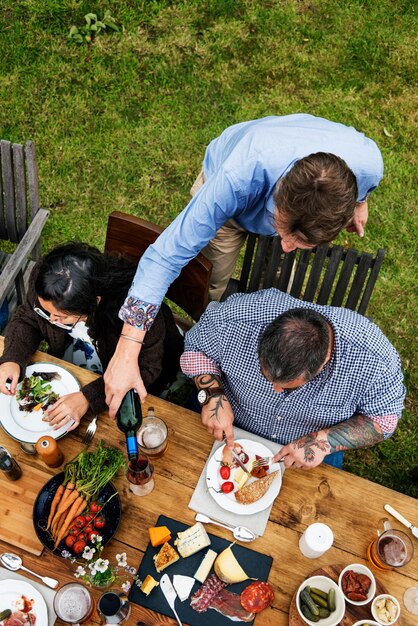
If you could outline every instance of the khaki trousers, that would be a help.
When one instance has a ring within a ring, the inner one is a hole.
[[[218,230],[215,236],[202,251],[206,258],[211,261],[213,266],[211,278],[211,283],[209,291],[209,300],[219,301],[235,268],[240,251],[246,240],[248,232],[238,224],[234,220],[230,219]],[[193,197],[205,182],[203,170],[202,169],[189,191]]]

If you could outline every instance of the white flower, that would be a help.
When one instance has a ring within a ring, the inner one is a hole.
[[[127,581],[126,582],[121,584],[121,587],[125,594],[126,592],[126,595],[129,591],[131,587],[131,582]]]
[[[61,554],[62,557],[66,559],[70,558],[72,556],[70,552],[67,550],[63,550]]]
[[[95,564],[91,564],[90,566],[89,564],[89,567],[91,571],[90,575],[94,577],[97,572],[96,567],[95,569]]]
[[[130,567],[126,569],[128,570],[128,571],[132,576],[136,574],[136,568],[134,567]]]
[[[91,560],[92,559],[95,552],[96,552],[95,548],[92,548],[88,546],[87,545],[84,549],[83,554],[82,553],[83,558],[87,560]]]
[[[82,566],[78,566],[76,571],[74,575],[74,576],[78,578],[86,575],[86,571]]]
[[[91,542],[94,543],[100,543],[102,540],[102,536],[101,536],[98,534],[93,534],[91,537]]]
[[[116,558],[118,566],[121,567],[126,567],[127,565],[127,557],[126,553],[122,553],[120,554],[116,554]]]
[[[109,565],[109,561],[101,558],[99,558],[95,563],[95,567],[98,572],[103,573],[107,570]]]

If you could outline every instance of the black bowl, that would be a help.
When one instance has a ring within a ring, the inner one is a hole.
[[[61,556],[61,552],[67,549],[63,540],[54,550],[54,541],[46,529],[51,504],[57,489],[64,479],[64,472],[60,472],[49,480],[40,491],[34,504],[33,515],[33,522],[36,534],[42,545],[56,555]],[[102,529],[98,530],[98,534],[103,538],[102,543],[104,545],[111,539],[118,529],[122,513],[120,497],[112,483],[108,483],[99,494],[97,501],[103,504],[113,495],[112,499],[107,503],[103,509],[103,514],[106,520],[106,524]]]

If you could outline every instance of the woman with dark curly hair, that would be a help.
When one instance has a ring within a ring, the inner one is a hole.
[[[19,378],[23,375],[30,358],[43,339],[48,343],[50,354],[101,374],[104,372],[115,350],[123,324],[117,315],[135,273],[135,266],[122,257],[105,254],[85,243],[71,242],[55,248],[38,262],[32,271],[26,302],[18,308],[6,329],[4,352],[0,359],[0,392],[14,396]],[[141,352],[139,363],[142,378],[147,380],[147,389],[156,396],[174,379],[179,368],[179,359],[183,349],[183,339],[178,331],[169,308],[165,304],[157,316],[151,332],[147,334]],[[76,392],[63,396],[44,413],[54,429],[60,428],[72,419],[74,423],[68,430],[74,430],[89,408],[96,414],[106,409],[103,378],[101,377]],[[7,379],[11,381],[10,390],[6,386]]]

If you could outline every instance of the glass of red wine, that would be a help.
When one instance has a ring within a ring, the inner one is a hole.
[[[139,453],[137,459],[130,460],[128,464],[127,478],[130,484],[131,491],[136,495],[144,496],[150,493],[154,489],[153,467],[148,458],[145,454]]]

